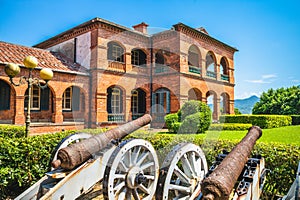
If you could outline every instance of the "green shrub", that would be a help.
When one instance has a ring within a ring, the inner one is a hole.
[[[212,116],[211,115],[211,111],[208,105],[203,102],[195,100],[192,100],[185,102],[181,109],[181,119],[182,121],[188,116],[198,112],[205,113],[205,116],[208,115]]]
[[[26,136],[25,130],[25,126],[11,125],[0,125],[0,137],[9,138],[21,138],[25,136]]]
[[[276,128],[284,126],[288,126],[292,124],[292,118],[291,116],[283,115],[223,115],[225,116],[220,116],[220,121],[224,122],[225,123],[243,123],[255,125],[260,127],[261,128],[265,129],[270,128]]]
[[[175,132],[174,127],[174,123],[178,122],[179,121],[179,117],[178,117],[177,113],[171,113],[173,114],[169,114],[164,117],[165,123],[169,131],[169,132],[174,133],[176,133],[177,131]]]
[[[206,113],[202,112],[197,112],[193,114],[186,117],[185,118],[179,128],[179,133],[190,133],[188,134],[195,133],[203,133],[208,130],[209,127],[211,123],[211,116]]]
[[[17,138],[0,138],[1,147],[0,150],[0,180],[2,180],[0,184],[0,199],[4,199],[10,196],[16,196],[16,193],[24,190],[42,177],[44,173],[50,170],[50,161],[52,153],[58,143],[65,137],[72,132],[63,132],[65,133],[48,134],[29,137]]]
[[[235,131],[248,130],[252,125],[253,124],[248,124],[232,123],[224,123],[220,124],[211,124],[211,127],[210,125],[209,130],[230,130]]]
[[[300,115],[293,115],[291,116],[292,118],[292,125],[300,125]]]

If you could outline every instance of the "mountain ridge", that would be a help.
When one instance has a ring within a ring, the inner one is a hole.
[[[253,95],[249,97],[244,99],[235,99],[235,108],[239,109],[239,111],[243,114],[252,114],[252,110],[255,104],[255,103],[259,101],[259,97],[255,96],[257,95]]]

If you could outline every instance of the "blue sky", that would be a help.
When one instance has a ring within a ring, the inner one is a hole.
[[[0,40],[6,42],[28,46],[32,46],[95,17],[99,17],[127,27],[143,22],[148,23],[150,28],[169,29],[176,23],[181,22],[194,28],[204,27],[211,36],[238,49],[234,56],[235,62],[235,99],[248,97],[254,94],[258,96],[263,92],[271,88],[289,87],[295,85],[300,85],[300,66],[298,62],[300,55],[300,3],[296,0],[223,0],[184,0],[164,1],[152,0],[126,1],[116,0],[112,1],[96,0],[50,0],[0,0]]]

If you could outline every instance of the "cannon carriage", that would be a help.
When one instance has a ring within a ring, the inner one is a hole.
[[[160,167],[156,151],[149,141],[138,139],[122,140],[126,135],[151,122],[151,116],[146,114],[142,117],[101,134],[94,136],[90,136],[86,134],[77,134],[69,136],[58,145],[52,164],[52,170],[36,183],[21,194],[15,199],[66,199],[87,198],[87,194],[92,190],[97,183],[101,184],[100,194],[105,199],[142,199],[147,200],[158,199],[204,199],[208,200],[219,199],[259,199],[264,181],[265,174],[264,159],[260,157],[249,158],[252,149],[256,141],[261,135],[261,130],[257,127],[252,127],[244,139],[229,153],[220,154],[212,166],[208,168],[205,156],[200,147],[191,143],[179,143],[168,153]]]

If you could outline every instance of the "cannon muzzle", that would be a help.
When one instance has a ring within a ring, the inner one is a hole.
[[[236,182],[244,167],[248,159],[255,144],[256,140],[260,138],[262,134],[262,130],[256,126],[252,126],[249,130],[247,134],[238,145],[236,145],[233,149],[224,159],[216,169],[205,179],[202,181],[201,188],[204,200],[224,200],[228,199]]]
[[[145,115],[137,119],[127,123],[103,133],[94,136],[84,140],[78,143],[72,144],[66,147],[59,150],[57,157],[58,159],[52,162],[52,166],[55,168],[62,167],[62,168],[70,170],[81,164],[87,160],[95,153],[99,151],[105,147],[113,140],[117,139],[121,139],[131,133],[143,126],[144,126],[150,123],[152,119],[149,114],[145,114]]]

